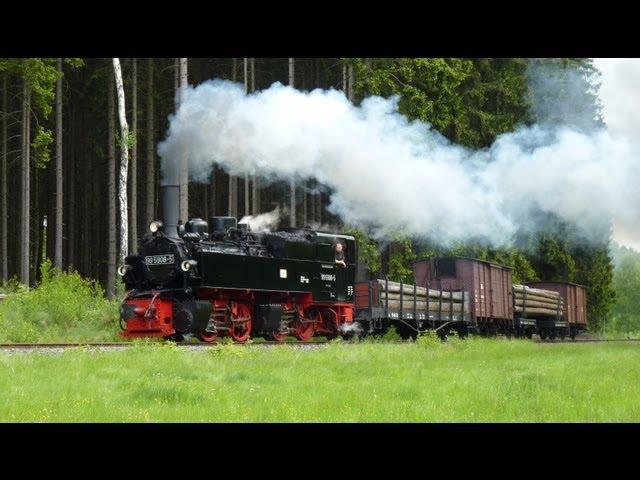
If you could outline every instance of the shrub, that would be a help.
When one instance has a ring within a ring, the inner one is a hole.
[[[41,266],[42,280],[35,288],[17,287],[12,289],[13,293],[7,299],[0,303],[0,342],[32,342],[47,341],[84,342],[114,340],[119,329],[118,322],[118,301],[105,300],[103,288],[96,281],[84,279],[75,271],[63,272],[53,268],[48,258]]]

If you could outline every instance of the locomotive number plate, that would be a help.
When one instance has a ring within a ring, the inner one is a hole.
[[[145,265],[159,265],[174,264],[174,254],[167,254],[163,255],[147,256],[145,258]]]

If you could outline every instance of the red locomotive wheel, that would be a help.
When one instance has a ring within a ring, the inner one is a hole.
[[[241,343],[246,342],[251,336],[252,324],[251,311],[248,305],[237,303],[231,309],[232,317],[231,321],[230,334],[234,341]]]
[[[308,322],[296,321],[294,328],[295,330],[295,337],[300,341],[310,341],[314,335],[315,329],[313,322]]]
[[[288,335],[287,333],[283,333],[277,332],[271,334],[270,337],[271,340],[279,342],[283,342],[287,339]]]
[[[234,322],[230,330],[230,334],[234,341],[241,343],[246,342],[250,338],[251,334],[251,320],[247,320],[242,322]]]
[[[217,340],[217,333],[208,333],[204,332],[197,335],[199,339],[203,342],[208,343],[212,343]]]

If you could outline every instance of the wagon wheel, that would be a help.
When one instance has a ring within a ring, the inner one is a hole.
[[[234,341],[241,343],[245,342],[251,337],[252,321],[250,308],[246,305],[239,303],[237,303],[230,313],[232,314],[231,323],[230,334]]]
[[[396,331],[400,337],[404,340],[415,340],[419,334],[415,330],[408,326],[402,323],[396,324]]]
[[[547,333],[546,329],[541,329],[539,334],[541,339],[544,340],[548,339],[547,338]]]

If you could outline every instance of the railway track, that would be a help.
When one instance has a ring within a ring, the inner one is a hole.
[[[640,342],[640,339],[601,339],[587,338],[583,339],[577,338],[575,341],[569,339],[561,340],[560,339],[548,340],[534,339],[533,342],[538,343],[545,344],[568,343],[604,343],[608,342],[621,343],[631,343]]]
[[[119,342],[115,343],[26,343],[0,344],[0,351],[28,351],[32,350],[51,351],[80,348],[84,348],[100,350],[114,350],[131,348],[139,344],[125,342]],[[270,342],[248,343],[238,343],[232,344],[246,347],[260,347],[287,346],[312,348],[321,346],[329,342],[321,341],[319,342]],[[174,343],[176,347],[187,349],[208,349],[226,344],[220,343]],[[157,342],[156,345],[166,345],[166,343]]]
[[[139,344],[124,342],[118,342],[116,343],[26,343],[0,344],[0,351],[48,351],[52,351],[79,348],[84,348],[100,350],[114,350],[131,348]],[[245,347],[293,347],[316,348],[329,343],[328,341],[306,342],[276,342],[264,341],[266,342],[246,343],[234,343],[234,345]],[[640,342],[640,339],[616,339],[578,338],[574,341],[568,339],[562,340],[558,339],[550,340],[533,339],[533,343],[546,344],[603,343],[610,342],[617,343],[633,343]],[[193,350],[208,349],[227,344],[219,343],[174,343],[176,347]],[[378,343],[391,344],[404,344],[413,342],[401,341],[376,342]],[[158,342],[159,345],[164,343]]]

